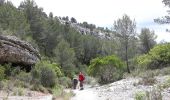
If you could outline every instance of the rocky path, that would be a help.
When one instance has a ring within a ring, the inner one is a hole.
[[[123,79],[121,80],[107,85],[96,87],[91,88],[86,86],[85,88],[86,89],[81,91],[79,90],[74,90],[72,91],[76,94],[75,95],[71,100],[134,100],[135,95],[137,92],[144,91],[152,91],[153,87],[154,86],[133,85],[136,83],[141,79],[137,78],[129,78],[127,79]],[[170,92],[169,94],[168,90],[166,90],[162,92],[163,100],[170,100]],[[158,84],[162,83],[168,77],[166,76],[164,77],[159,77],[157,78]]]
[[[86,89],[82,90],[77,89],[72,91],[76,94],[75,95],[72,99],[71,97],[71,100],[98,100],[97,98],[98,96],[97,91],[96,93],[95,88],[91,88],[87,85],[86,84],[84,88]],[[87,98],[88,98],[89,99],[87,99]]]

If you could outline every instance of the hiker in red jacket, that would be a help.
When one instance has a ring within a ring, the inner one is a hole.
[[[83,82],[85,79],[84,74],[83,76],[82,72],[80,72],[79,75],[80,86],[80,90],[81,90],[85,89],[83,87]]]

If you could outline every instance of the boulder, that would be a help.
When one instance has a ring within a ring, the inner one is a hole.
[[[33,65],[38,61],[40,60],[40,55],[37,49],[33,48],[33,46],[27,42],[21,40],[14,36],[8,36],[0,35],[0,63],[8,63],[21,64],[26,66]]]

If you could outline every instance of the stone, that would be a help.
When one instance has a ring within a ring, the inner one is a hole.
[[[14,36],[10,36],[0,35],[0,64],[4,63],[8,63],[21,64],[26,66],[33,65],[38,61],[40,60],[40,55],[37,49],[33,48],[33,46],[27,42],[25,41],[23,41],[18,38]]]

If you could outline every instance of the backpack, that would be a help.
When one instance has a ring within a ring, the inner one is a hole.
[[[82,77],[83,75],[83,80],[85,80],[85,78],[83,74]]]

